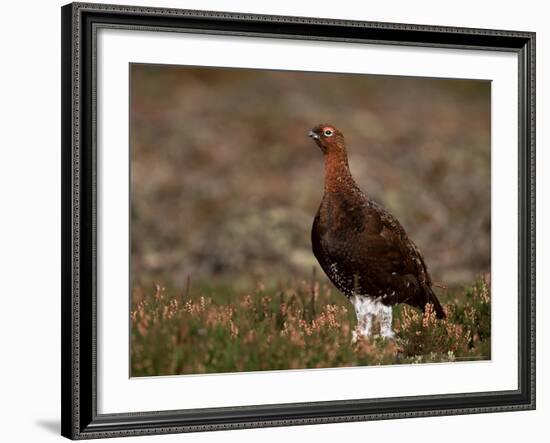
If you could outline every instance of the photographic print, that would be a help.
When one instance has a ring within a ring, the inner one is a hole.
[[[130,64],[131,161],[131,373],[132,377],[233,372],[490,360],[491,356],[491,297],[490,293],[491,243],[491,81],[139,64]]]

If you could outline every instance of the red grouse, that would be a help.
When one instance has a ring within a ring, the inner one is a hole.
[[[378,317],[381,337],[394,337],[392,327],[392,304],[406,303],[424,310],[427,303],[432,304],[438,318],[445,318],[445,313],[432,289],[432,281],[420,251],[409,238],[398,220],[379,204],[367,198],[355,182],[349,169],[343,134],[336,127],[321,123],[308,133],[324,154],[325,168],[325,178],[324,195],[313,223],[311,236],[313,253],[330,280],[354,305],[358,323],[357,331],[354,335],[354,342],[358,335],[371,336],[373,319]]]

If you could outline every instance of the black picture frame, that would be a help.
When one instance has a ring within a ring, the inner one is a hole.
[[[62,335],[62,435],[72,439],[95,438],[275,426],[295,425],[535,409],[535,33],[525,32],[294,17],[241,14],[97,4],[72,3],[62,7],[62,80]],[[518,86],[519,108],[519,193],[518,340],[518,390],[392,398],[344,400],[323,402],[263,405],[133,413],[97,414],[96,330],[96,185],[97,179],[95,123],[95,48],[96,30],[100,27],[154,31],[191,32],[330,41],[505,51],[517,54],[519,61]]]

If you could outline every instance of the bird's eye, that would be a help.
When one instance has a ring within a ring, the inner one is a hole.
[[[329,137],[333,135],[333,131],[332,130],[328,130],[328,129],[324,131],[324,135]]]

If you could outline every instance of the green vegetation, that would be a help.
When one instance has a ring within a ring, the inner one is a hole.
[[[486,276],[479,278],[472,286],[438,294],[449,317],[444,322],[436,319],[429,306],[425,313],[405,305],[395,306],[393,323],[396,334],[396,340],[387,340],[376,336],[351,343],[352,331],[356,323],[355,315],[346,299],[327,284],[319,282],[315,276],[308,281],[274,287],[265,287],[260,282],[252,292],[233,291],[230,286],[215,288],[196,285],[181,292],[156,285],[150,289],[134,287],[131,313],[132,333],[131,354],[132,376],[141,376],[333,367],[440,362],[490,359],[490,284]]]

